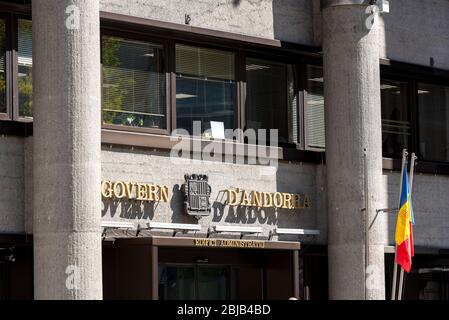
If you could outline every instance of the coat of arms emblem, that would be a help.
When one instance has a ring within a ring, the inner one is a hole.
[[[185,184],[183,185],[184,199],[184,205],[186,213],[189,215],[195,216],[198,220],[199,219],[204,216],[208,216],[211,212],[211,205],[209,200],[211,193],[211,187],[208,183],[208,175],[190,174],[192,175],[186,174],[185,177]]]

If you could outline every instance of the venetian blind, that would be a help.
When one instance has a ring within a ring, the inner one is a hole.
[[[6,25],[5,20],[1,19],[0,20],[0,71],[3,75],[4,76],[6,61]]]
[[[104,37],[102,50],[103,66],[103,111],[112,112],[110,122],[117,124],[136,126],[165,128],[166,106],[166,80],[163,68],[163,50],[162,46],[146,42],[132,40],[113,37]]]
[[[7,113],[6,100],[6,85],[7,87],[5,70],[6,62],[6,24],[4,19],[0,19],[0,113]]]
[[[203,78],[212,78],[228,80],[235,80],[235,57],[234,53],[225,51],[177,44],[176,47],[176,72],[180,75],[191,76]]]
[[[24,66],[32,66],[32,23],[30,20],[26,20],[21,19],[19,20],[18,37],[18,64]]]
[[[313,66],[308,66],[307,69],[308,74],[306,102],[304,107],[306,132],[306,147],[312,149],[325,149],[325,118],[323,82],[322,68]]]
[[[287,65],[287,83],[288,109],[289,131],[289,142],[294,143],[299,143],[298,128],[298,116],[297,107],[298,97],[297,92],[295,86],[295,74],[293,65]]]
[[[278,141],[283,143],[290,142],[298,136],[292,132],[297,127],[294,120],[297,116],[296,111],[292,109],[294,104],[296,104],[295,97],[293,75],[292,71],[287,71],[293,67],[284,63],[251,58],[246,58],[246,125],[248,129],[278,129]],[[269,132],[267,132],[267,137],[269,136]]]

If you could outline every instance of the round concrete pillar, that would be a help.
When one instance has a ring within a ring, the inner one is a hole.
[[[34,129],[33,187],[34,215],[33,222],[35,299],[102,299],[101,204],[100,188],[101,170],[101,102],[99,0],[40,0],[32,2],[34,77],[33,91]]]
[[[328,189],[328,223],[329,287],[330,299],[385,299],[384,250],[384,241],[387,231],[383,214],[376,215],[376,209],[380,208],[382,189],[382,150],[379,50],[379,41],[378,24],[370,25],[373,17],[367,9],[369,1],[355,0],[323,0],[323,30],[324,78],[326,109],[326,154]]]

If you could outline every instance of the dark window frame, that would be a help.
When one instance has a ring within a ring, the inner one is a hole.
[[[24,117],[20,115],[19,104],[19,84],[18,80],[19,66],[18,62],[19,54],[18,42],[19,30],[18,31],[19,24],[19,20],[27,20],[32,21],[31,16],[23,14],[16,14],[12,22],[13,24],[13,37],[14,45],[12,53],[12,80],[15,85],[12,87],[13,93],[12,92],[13,100],[13,108],[15,117],[14,120],[27,123],[33,123],[33,118]]]
[[[21,5],[7,4],[2,3],[0,10],[0,19],[5,20],[6,42],[5,67],[6,93],[6,113],[0,113],[0,121],[4,122],[9,121],[21,123],[19,133],[23,131],[28,132],[32,131],[29,124],[32,124],[33,120],[20,116],[19,109],[18,70],[18,20],[31,20],[30,7]],[[10,125],[1,124],[1,127],[10,127]]]
[[[170,58],[169,41],[165,39],[155,36],[148,36],[137,33],[132,33],[122,30],[117,30],[109,28],[101,28],[100,33],[100,47],[101,67],[103,63],[103,50],[102,41],[104,36],[116,37],[148,42],[162,45],[164,54],[164,68],[166,88],[166,94],[165,98],[166,102],[166,129],[161,129],[141,127],[136,127],[120,125],[108,124],[104,123],[103,118],[103,112],[101,118],[101,125],[103,129],[108,129],[122,131],[127,131],[139,133],[146,133],[164,135],[170,135],[171,119],[171,111],[170,113],[171,105],[171,92],[170,79],[171,75],[170,68]],[[103,95],[101,100],[103,103]]]
[[[448,86],[449,80],[449,71],[437,69],[431,67],[414,65],[412,64],[385,60],[381,62],[381,79],[390,80],[394,80],[408,83],[408,104],[410,112],[411,130],[411,140],[409,153],[416,153],[419,158],[420,153],[419,144],[419,116],[418,83],[421,83]],[[416,170],[423,173],[442,174],[449,174],[449,162],[430,161],[425,159],[419,159]],[[391,158],[388,167],[392,170],[401,170],[401,158]]]
[[[240,128],[242,104],[240,88],[239,86],[242,80],[242,75],[240,70],[242,54],[241,50],[225,46],[218,43],[200,43],[196,41],[188,40],[180,40],[170,39],[170,47],[169,47],[171,59],[169,63],[171,64],[169,68],[171,69],[171,86],[172,103],[170,107],[172,115],[171,131],[178,129],[177,124],[176,88],[176,44],[218,50],[235,53],[235,59],[234,64],[235,72],[236,94],[236,103],[234,107],[234,115],[233,128],[234,130]]]
[[[13,29],[12,22],[14,14],[12,13],[0,11],[0,19],[5,20],[5,33],[6,31],[5,40],[6,40],[5,47],[6,50],[5,55],[5,79],[6,87],[5,96],[6,109],[4,113],[0,113],[0,120],[15,120],[13,107],[12,100],[13,102],[12,89],[12,83],[13,83],[11,79],[12,75],[12,52],[14,47],[12,39],[13,39]]]
[[[324,152],[307,151],[304,144],[305,130],[303,119],[304,115],[306,69],[307,65],[323,66],[321,48],[284,43],[277,40],[264,39],[212,30],[108,13],[101,12],[101,35],[108,31],[129,36],[130,38],[141,37],[148,41],[158,42],[153,39],[160,39],[167,43],[168,48],[166,58],[167,88],[167,130],[160,132],[145,128],[123,127],[102,125],[103,131],[148,133],[154,133],[164,139],[157,138],[159,149],[165,145],[169,146],[169,134],[176,126],[176,113],[175,84],[176,78],[174,46],[177,42],[205,47],[210,46],[217,49],[226,49],[232,48],[237,52],[236,65],[236,80],[238,89],[236,122],[239,128],[244,128],[245,120],[245,91],[246,84],[244,70],[246,56],[252,56],[259,57],[263,56],[278,57],[283,61],[296,60],[297,77],[296,82],[298,97],[298,130],[299,144],[280,147],[284,160],[297,161],[306,161],[320,163],[325,161]],[[419,154],[418,143],[419,139],[418,99],[417,86],[418,82],[441,85],[447,85],[449,77],[449,71],[428,67],[380,59],[381,79],[405,81],[409,83],[408,101],[410,112],[411,130],[412,134],[410,151]],[[18,118],[18,108],[14,109],[14,93],[11,84],[7,94],[8,104],[8,113],[0,115],[0,129],[2,133],[27,136],[32,134],[32,120]],[[30,19],[30,6],[2,5],[0,15],[8,17],[8,23],[12,23],[12,19]],[[420,160],[416,170],[420,172],[439,174],[449,174],[449,163]],[[13,81],[18,77],[12,70],[14,58],[11,51],[14,47],[17,55],[17,41],[14,45],[8,38],[10,53],[6,58],[9,64],[6,69]],[[400,159],[384,159],[385,169],[400,170]],[[152,147],[153,135],[141,136],[146,139],[145,143],[139,143],[144,147]],[[133,141],[128,137],[124,137],[116,143],[134,145]],[[11,37],[8,31],[7,38]]]
[[[300,121],[301,125],[301,136],[303,137],[302,141],[302,145],[303,149],[308,151],[321,153],[325,153],[326,149],[326,145],[324,148],[313,147],[309,147],[307,137],[307,128],[305,110],[307,102],[308,91],[307,90],[307,80],[308,82],[307,68],[308,66],[319,67],[323,68],[323,79],[324,77],[324,71],[322,58],[316,58],[314,59],[309,57],[309,58],[304,59],[304,62],[302,66],[302,75],[301,79],[302,81],[301,88],[302,96],[301,103],[302,101],[301,112],[301,116],[304,121]]]
[[[413,79],[404,75],[385,72],[386,73],[381,73],[380,82],[385,81],[398,82],[403,83],[407,86],[406,93],[406,103],[410,116],[409,115],[410,127],[410,138],[408,151],[414,152],[414,150],[417,150],[417,133],[414,124],[417,120],[416,110],[413,105],[413,92],[414,88],[413,83]],[[383,158],[390,159],[401,159],[403,155],[395,154],[391,154],[387,153],[382,150],[382,154]]]
[[[297,113],[298,143],[279,143],[279,148],[294,149],[300,152],[315,152],[303,150],[304,142],[303,126],[302,122],[303,116],[303,82],[301,74],[305,69],[306,55],[300,55],[296,52],[279,48],[258,48],[258,45],[249,47],[242,43],[230,47],[227,39],[214,39],[210,42],[206,37],[198,36],[190,37],[177,33],[171,33],[166,30],[167,34],[148,29],[133,30],[133,28],[117,25],[113,23],[103,23],[101,27],[101,36],[108,35],[159,43],[163,43],[166,50],[166,72],[169,78],[166,89],[168,99],[167,106],[167,117],[169,121],[167,125],[167,130],[158,130],[147,128],[139,128],[106,124],[102,123],[102,129],[137,132],[152,134],[159,134],[169,136],[172,131],[177,129],[176,120],[176,51],[176,44],[180,44],[226,51],[235,53],[235,76],[237,96],[234,112],[234,129],[246,129],[246,58],[252,58],[261,59],[293,65],[295,91],[298,96],[296,109]],[[235,141],[242,143],[242,137]],[[307,58],[312,61],[319,58]]]
[[[420,135],[419,110],[419,84],[425,84],[439,86],[444,86],[449,88],[449,81],[439,81],[438,79],[418,78],[413,79],[413,90],[412,92],[414,104],[413,109],[416,115],[415,125],[415,129],[416,145],[414,146],[414,150],[419,158],[421,154],[420,145],[419,147]],[[431,163],[437,166],[440,165],[447,165],[449,168],[449,161],[437,161],[431,160],[424,159],[420,160],[429,164]]]
[[[303,92],[301,78],[301,73],[304,67],[304,57],[300,56],[293,56],[285,55],[280,52],[276,53],[253,50],[242,50],[243,53],[241,57],[241,67],[242,79],[244,86],[241,93],[242,97],[241,106],[241,114],[242,120],[240,129],[247,130],[246,113],[246,88],[247,84],[246,71],[246,59],[258,59],[278,63],[282,63],[286,65],[292,65],[293,71],[294,90],[297,95],[296,109],[297,115],[297,131],[298,143],[289,142],[283,143],[278,141],[278,145],[282,148],[303,150],[303,132],[301,131],[303,115],[299,112],[303,109],[303,100],[302,102]],[[287,119],[285,119],[287,124],[289,123],[288,114],[288,109],[286,115]],[[269,143],[269,138],[267,135],[267,143]],[[285,107],[288,108],[287,104]]]

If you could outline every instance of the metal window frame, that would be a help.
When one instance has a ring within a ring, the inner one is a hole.
[[[302,138],[301,143],[304,150],[321,153],[324,153],[326,150],[326,145],[324,148],[314,147],[309,146],[309,142],[307,136],[307,124],[309,120],[306,115],[307,101],[308,95],[307,84],[308,80],[307,69],[309,66],[322,68],[323,72],[323,79],[324,77],[324,70],[322,60],[316,59],[308,59],[304,61],[302,67],[303,67],[301,80],[303,81],[302,84],[302,105],[301,112],[303,120],[302,123]],[[324,106],[324,110],[326,109]]]
[[[163,135],[170,135],[171,129],[171,92],[172,90],[170,84],[170,56],[169,41],[165,39],[158,37],[155,35],[147,35],[114,28],[112,27],[107,28],[101,27],[100,34],[101,66],[103,63],[103,50],[102,41],[104,36],[117,37],[125,39],[135,40],[157,44],[162,46],[165,57],[164,59],[163,73],[165,73],[165,80],[166,86],[165,90],[166,110],[166,129],[161,129],[142,127],[135,127],[120,125],[108,124],[104,123],[102,114],[101,123],[103,129],[141,133],[147,133]],[[101,99],[103,102],[103,94]]]

